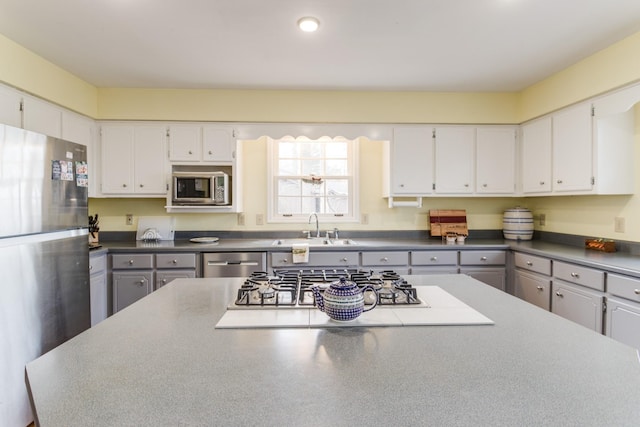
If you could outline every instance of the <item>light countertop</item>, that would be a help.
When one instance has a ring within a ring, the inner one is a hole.
[[[145,425],[163,426],[246,425],[493,425],[573,425],[578,426],[635,425],[640,417],[640,364],[635,350],[461,274],[444,276],[408,276],[414,285],[436,285],[494,321],[495,325],[261,329],[214,329],[243,279],[178,279],[27,365],[26,371],[40,426],[92,425],[96,426]]]

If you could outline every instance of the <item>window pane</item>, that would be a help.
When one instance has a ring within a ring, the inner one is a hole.
[[[323,163],[324,163],[322,159],[307,159],[302,161],[302,175],[323,175]]]
[[[298,179],[278,179],[278,194],[282,196],[299,196],[301,192],[301,186],[302,182]]]
[[[297,143],[293,142],[279,142],[278,146],[278,150],[279,158],[288,158],[297,157]]]
[[[348,175],[348,164],[347,160],[328,159],[326,162],[326,176],[344,176]]]
[[[348,196],[349,188],[349,180],[345,179],[328,179],[325,184],[327,189],[327,195],[332,196]]]
[[[302,197],[302,212],[308,214],[312,212],[321,213],[325,213],[324,204],[322,198],[318,197]]]
[[[327,204],[327,212],[330,213],[347,214],[349,206],[347,197],[332,197],[330,196],[326,198]]]
[[[323,157],[323,146],[322,148],[323,143],[314,142],[313,140],[308,142],[302,142],[298,143],[299,145],[299,156],[307,158],[319,158]]]
[[[310,180],[302,180],[302,196],[314,196],[319,197],[324,195],[324,181],[315,181],[311,182]]]
[[[301,211],[300,200],[298,197],[278,197],[277,213],[281,215],[284,214],[299,214],[304,212]]]
[[[278,165],[278,175],[283,175],[287,176],[298,175],[300,174],[299,167],[299,160],[279,160]]]
[[[348,154],[347,143],[345,142],[329,142],[325,143],[326,157],[329,158],[347,158]]]

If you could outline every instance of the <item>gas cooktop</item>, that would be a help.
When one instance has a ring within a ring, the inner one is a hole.
[[[266,272],[256,272],[246,279],[242,286],[237,290],[237,298],[229,305],[229,309],[264,308],[315,308],[315,299],[311,290],[311,286],[318,286],[321,292],[328,288],[332,282],[336,281],[343,277],[354,282],[360,287],[370,286],[375,290],[375,294],[369,292],[365,293],[365,305],[372,305],[376,297],[378,307],[428,307],[428,304],[418,297],[416,288],[395,272],[389,270],[376,273],[354,269],[276,269],[271,276]]]

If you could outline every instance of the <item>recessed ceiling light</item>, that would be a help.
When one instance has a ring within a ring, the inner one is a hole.
[[[297,23],[299,27],[302,31],[309,32],[313,32],[317,30],[319,26],[319,21],[317,18],[311,17],[304,17],[299,19]]]

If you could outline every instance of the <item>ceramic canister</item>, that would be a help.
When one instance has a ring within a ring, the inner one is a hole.
[[[516,208],[508,209],[504,212],[503,221],[503,233],[505,239],[516,240],[532,240],[534,228],[533,215],[529,209],[517,207]]]

